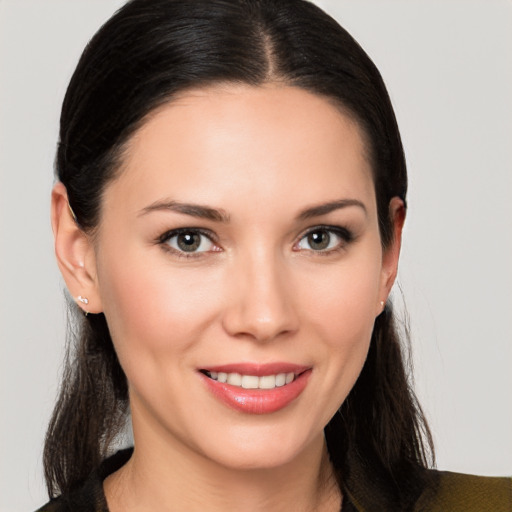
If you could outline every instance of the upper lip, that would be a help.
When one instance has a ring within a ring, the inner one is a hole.
[[[242,375],[261,376],[274,375],[282,373],[291,373],[300,374],[312,367],[308,366],[285,362],[281,362],[265,363],[266,364],[244,362],[246,363],[233,363],[202,367],[200,370],[210,372],[238,373]]]

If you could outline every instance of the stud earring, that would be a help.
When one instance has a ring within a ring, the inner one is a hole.
[[[90,302],[89,301],[87,298],[80,296],[79,297],[78,295],[77,300],[80,302],[86,305]]]
[[[383,308],[385,304],[384,301],[380,301],[381,308],[382,306]]]

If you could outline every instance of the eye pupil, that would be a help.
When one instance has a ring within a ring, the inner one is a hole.
[[[200,246],[201,240],[200,235],[196,233],[183,233],[177,236],[177,243],[180,249],[187,252],[191,252],[195,250]]]
[[[308,236],[308,242],[311,248],[317,250],[321,250],[325,249],[329,246],[330,240],[330,236],[328,232],[324,230],[320,231],[311,232]]]

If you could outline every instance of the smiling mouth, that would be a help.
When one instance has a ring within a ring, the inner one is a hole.
[[[299,397],[306,387],[312,372],[312,367],[288,363],[277,362],[266,364],[236,363],[198,370],[207,389],[220,401],[231,408],[246,414],[264,414],[273,413],[285,408]]]
[[[202,370],[201,372],[211,379],[222,383],[226,383],[230,385],[244,389],[255,389],[268,390],[284,386],[293,382],[302,372],[297,374],[293,372],[275,374],[262,376],[246,375],[238,373],[217,372],[213,371]]]

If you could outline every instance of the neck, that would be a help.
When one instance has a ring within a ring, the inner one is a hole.
[[[149,444],[146,436],[139,442],[134,430],[135,450],[129,462],[118,471],[106,479],[104,486],[110,512],[136,512],[144,510],[158,510],[163,512],[181,510],[192,512],[207,510],[227,512],[243,510],[247,512],[332,512],[340,510],[341,496],[328,455],[324,438],[315,439],[307,448],[294,459],[278,467],[259,469],[245,469],[225,467],[194,452],[186,450],[172,442]]]

